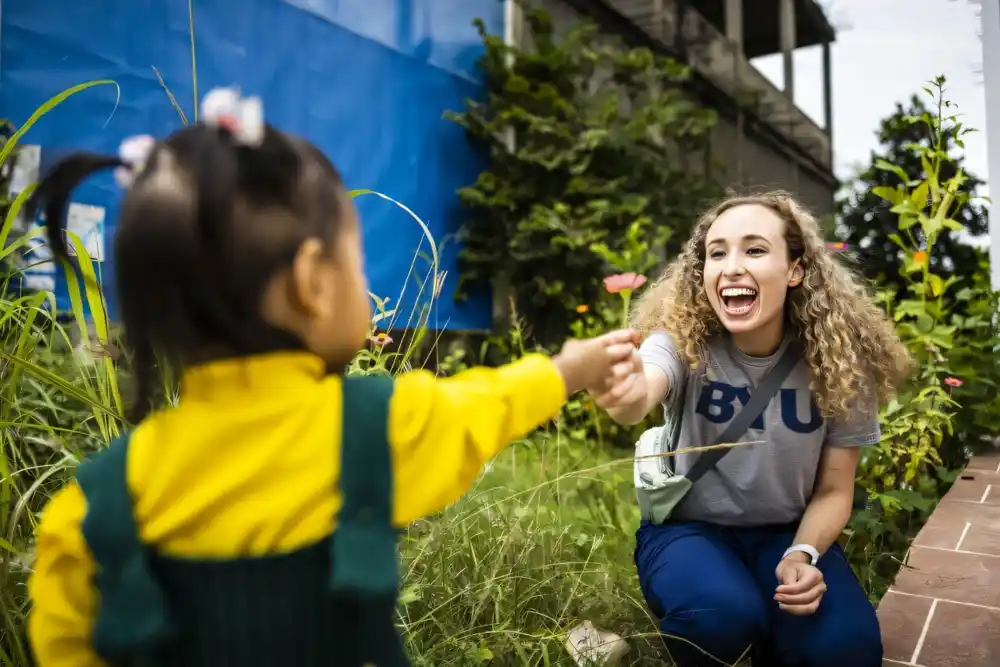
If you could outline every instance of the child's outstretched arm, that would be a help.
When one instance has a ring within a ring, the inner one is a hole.
[[[395,497],[394,521],[401,526],[445,508],[468,490],[486,462],[513,441],[555,416],[569,395],[585,388],[598,392],[628,376],[637,368],[636,337],[632,331],[617,331],[595,339],[568,342],[560,354],[552,358],[533,353],[514,363],[498,368],[474,368],[442,380],[423,370],[398,377],[390,410],[389,438],[393,448]]]

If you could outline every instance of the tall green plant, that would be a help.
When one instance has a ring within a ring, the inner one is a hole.
[[[961,204],[956,203],[949,215],[963,224],[964,232],[945,228],[937,236],[930,260],[931,267],[943,274],[953,271],[963,273],[976,262],[976,248],[965,239],[980,237],[987,232],[988,224],[987,212],[975,194],[984,183],[967,170],[962,148],[963,138],[955,134],[957,129],[947,124],[936,137],[931,137],[923,123],[913,123],[912,119],[924,115],[936,116],[936,101],[925,94],[921,96],[914,95],[905,105],[898,104],[894,113],[883,120],[877,133],[878,145],[872,154],[870,163],[853,180],[840,202],[839,229],[841,238],[857,249],[861,259],[858,268],[869,278],[902,293],[907,282],[899,276],[907,256],[891,238],[898,231],[898,214],[892,211],[893,202],[876,194],[880,188],[894,189],[897,185],[923,180],[926,176],[925,163],[915,145],[941,151],[936,178],[944,182],[960,171],[965,176],[959,190],[968,195]],[[893,164],[893,169],[880,168],[886,164]]]
[[[594,279],[608,271],[600,246],[614,253],[622,251],[628,230],[636,228],[660,257],[678,248],[705,199],[717,191],[704,175],[704,163],[688,164],[688,156],[704,156],[705,140],[715,121],[715,112],[699,108],[681,89],[690,72],[678,62],[641,48],[628,48],[603,34],[591,23],[579,22],[558,38],[550,15],[534,9],[526,14],[530,49],[509,45],[499,36],[487,34],[483,22],[476,22],[486,50],[480,62],[487,91],[486,102],[468,102],[465,111],[449,115],[490,158],[490,166],[469,186],[458,191],[469,215],[462,233],[462,285],[491,282],[508,289],[537,339],[548,345],[566,336],[573,313],[565,304],[592,303],[602,288]]]
[[[985,285],[955,289],[960,277],[941,273],[932,260],[944,231],[962,232],[963,224],[954,215],[968,204],[967,174],[956,168],[947,151],[948,137],[961,147],[963,138],[973,130],[964,126],[945,94],[945,79],[939,76],[925,91],[933,102],[929,110],[902,118],[922,140],[910,143],[907,148],[922,167],[922,178],[912,179],[900,165],[880,159],[875,166],[898,177],[896,185],[873,187],[872,194],[883,199],[897,220],[897,231],[888,236],[901,252],[900,294],[886,288],[878,294],[896,324],[897,331],[916,361],[916,371],[909,386],[882,410],[882,441],[863,456],[858,480],[868,494],[869,505],[852,519],[848,544],[854,564],[876,592],[890,583],[908,543],[933,508],[944,487],[953,480],[952,467],[961,463],[965,449],[960,439],[947,466],[941,452],[955,435],[956,419],[960,406],[954,394],[955,387],[978,382],[975,360],[989,360],[998,341],[988,312],[992,297]]]
[[[61,481],[63,472],[95,439],[116,433],[121,418],[116,370],[110,363],[87,364],[79,369],[74,362],[54,350],[73,348],[69,334],[54,321],[54,305],[47,293],[15,294],[10,288],[18,279],[12,260],[37,237],[37,228],[13,240],[11,236],[24,204],[34,189],[33,185],[18,194],[7,208],[0,229],[0,265],[6,273],[0,277],[0,597],[0,662],[4,665],[30,665],[29,654],[22,635],[25,610],[24,586],[35,525],[35,515],[50,488]],[[0,148],[0,167],[8,162],[19,141],[36,122],[68,98],[98,86],[119,86],[112,80],[96,80],[74,86],[48,99],[24,122]],[[103,308],[92,292],[87,294],[89,310],[103,321]],[[83,310],[84,294],[70,290],[74,310]],[[94,272],[85,252],[80,254],[82,270]],[[79,252],[84,246],[71,234],[71,242]]]

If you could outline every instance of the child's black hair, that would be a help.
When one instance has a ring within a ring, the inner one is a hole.
[[[132,351],[137,396],[131,420],[137,421],[147,414],[162,383],[158,360],[183,367],[212,360],[303,347],[298,338],[265,322],[260,311],[265,288],[277,271],[290,265],[304,240],[315,237],[332,246],[337,242],[345,193],[341,177],[332,163],[314,145],[266,126],[259,147],[242,145],[223,127],[198,124],[178,131],[157,144],[122,200],[114,244],[115,277],[120,315],[128,348]],[[50,248],[58,261],[69,261],[64,233],[66,206],[75,187],[97,171],[128,166],[118,157],[77,152],[59,161],[43,178],[28,204],[28,215],[43,211]]]

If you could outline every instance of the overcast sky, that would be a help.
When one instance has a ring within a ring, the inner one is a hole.
[[[858,165],[867,163],[870,151],[877,146],[876,132],[880,120],[892,113],[896,102],[905,101],[914,93],[919,93],[925,82],[942,73],[948,78],[948,97],[959,106],[967,125],[985,131],[985,106],[981,75],[982,56],[977,7],[965,0],[827,0],[821,3],[830,8],[828,14],[839,32],[833,50],[833,89],[835,170],[842,179],[850,177]],[[794,63],[796,104],[822,125],[823,112],[822,63],[821,47],[797,50]],[[982,134],[969,136],[967,143],[967,168],[985,181],[987,174],[986,149]],[[778,86],[783,86],[781,55],[753,61],[755,65]]]

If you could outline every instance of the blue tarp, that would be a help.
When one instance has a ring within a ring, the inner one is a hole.
[[[461,128],[441,118],[445,110],[461,110],[464,99],[483,94],[474,63],[483,50],[472,19],[482,18],[492,33],[503,32],[503,0],[198,0],[193,4],[199,95],[216,85],[240,85],[244,93],[262,96],[268,121],[315,141],[343,171],[348,188],[374,189],[406,204],[429,225],[439,244],[457,231],[462,220],[455,189],[472,182],[485,163],[469,147]],[[187,0],[0,0],[0,114],[20,125],[45,100],[67,88],[89,80],[112,79],[119,85],[89,89],[67,100],[30,130],[23,142],[42,145],[42,165],[74,148],[114,153],[123,137],[146,132],[163,137],[182,124],[158,80],[154,66],[189,118],[194,105]],[[397,299],[421,240],[420,228],[403,211],[374,196],[356,200],[363,224],[368,275],[373,293]],[[484,329],[490,325],[489,295],[482,292],[463,304],[451,299],[457,277],[456,242],[445,242],[442,267],[448,274],[433,320],[450,329]],[[107,208],[105,278],[114,271],[111,237],[120,192],[109,175],[94,178],[78,191],[73,201]],[[67,307],[64,287],[56,292],[60,309]],[[109,308],[115,314],[114,290],[108,289]],[[421,263],[411,282],[424,276],[426,264]]]

